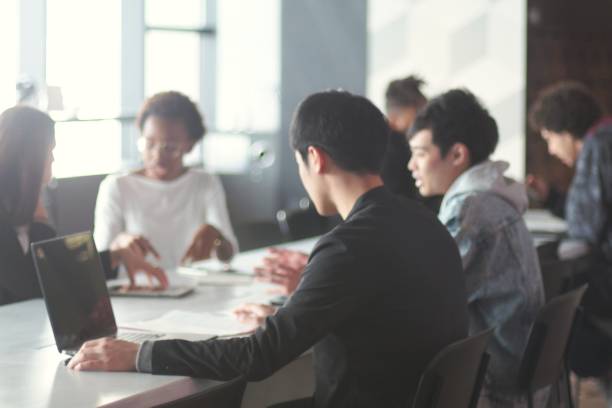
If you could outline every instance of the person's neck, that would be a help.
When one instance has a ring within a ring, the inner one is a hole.
[[[342,219],[346,219],[353,208],[357,200],[365,193],[375,188],[383,185],[383,182],[379,175],[361,175],[345,174],[336,176],[333,181],[330,182],[331,198],[336,208]]]
[[[179,169],[161,175],[157,174],[153,170],[145,168],[142,170],[141,174],[147,178],[160,181],[170,181],[174,180],[183,175],[187,171],[187,167],[184,166]]]

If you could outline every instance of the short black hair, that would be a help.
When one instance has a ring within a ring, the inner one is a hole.
[[[203,138],[206,131],[202,116],[195,103],[190,100],[187,96],[179,92],[173,91],[169,91],[156,94],[148,98],[142,106],[136,120],[138,127],[142,132],[146,120],[151,116],[172,120],[180,120],[185,126],[191,139],[196,142]]]
[[[444,157],[455,143],[461,143],[465,145],[470,153],[471,166],[477,164],[487,159],[494,152],[499,139],[498,128],[495,120],[488,111],[471,92],[465,89],[453,89],[438,96],[431,100],[417,116],[409,133],[410,137],[421,130],[430,129],[432,134],[433,143],[439,147],[441,153]]]
[[[393,80],[388,86],[385,95],[387,108],[398,107],[414,107],[419,109],[426,104],[427,99],[423,94],[420,89],[425,82],[423,79],[415,75],[411,75],[405,78]]]
[[[301,102],[294,115],[290,132],[291,145],[293,149],[299,152],[304,160],[307,161],[307,150],[310,145],[323,149],[341,169],[351,172],[369,174],[379,174],[386,148],[390,130],[383,114],[374,104],[364,97],[355,95],[344,91],[326,91],[311,95]]]
[[[567,81],[555,84],[541,91],[531,108],[529,114],[530,125],[537,131],[544,129],[559,133],[567,132],[575,139],[582,139],[587,132],[604,114],[600,104],[587,87],[578,82]]]

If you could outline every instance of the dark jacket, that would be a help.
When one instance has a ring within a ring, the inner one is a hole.
[[[319,240],[312,252],[300,284],[285,306],[266,320],[265,325],[249,337],[199,342],[173,340],[150,343],[152,372],[159,374],[178,374],[224,380],[242,376],[251,381],[264,379],[314,346],[315,394],[315,407],[410,407],[421,374],[434,355],[443,347],[467,335],[467,302],[460,256],[452,238],[432,213],[419,204],[393,195],[383,188],[375,188],[359,198],[345,221]],[[145,365],[139,358],[139,371]]]
[[[41,297],[42,295],[30,250],[24,255],[14,227],[0,218],[0,305]],[[34,222],[30,225],[29,232],[30,242],[34,242],[54,238],[56,234],[55,230],[47,224]],[[106,278],[115,278],[117,271],[110,268],[110,256],[107,250],[100,254]]]

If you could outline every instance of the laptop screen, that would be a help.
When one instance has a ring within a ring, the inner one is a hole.
[[[91,235],[87,232],[57,238],[32,244],[32,252],[49,317],[59,351],[76,350],[87,340],[115,334],[117,329],[101,263]]]

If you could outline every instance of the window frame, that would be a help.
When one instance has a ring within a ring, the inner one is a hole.
[[[200,40],[199,72],[200,78],[199,107],[205,115],[208,129],[215,129],[215,118],[217,41],[216,32],[217,0],[201,0],[204,19],[202,25],[195,27],[149,26],[145,24],[145,14],[146,0],[121,0],[121,37],[120,100],[119,115],[112,117],[67,118],[56,120],[60,122],[89,122],[115,120],[121,123],[121,161],[124,168],[136,165],[139,161],[139,154],[136,148],[136,141],[139,133],[134,124],[138,110],[145,99],[145,37],[147,31],[198,32]],[[19,23],[18,72],[29,76],[40,86],[46,86],[46,67],[47,51],[46,47],[47,27],[47,0],[19,0]],[[82,175],[77,173],[69,177],[77,177]]]

